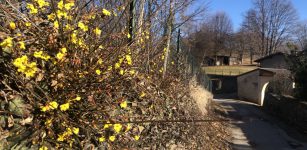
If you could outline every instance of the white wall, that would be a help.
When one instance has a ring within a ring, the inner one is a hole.
[[[240,76],[237,78],[238,90],[238,96],[240,99],[249,101],[254,103],[258,103],[259,97],[259,92],[258,94],[259,86],[259,70],[257,70]]]

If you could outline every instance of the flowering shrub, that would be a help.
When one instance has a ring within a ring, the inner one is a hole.
[[[131,37],[126,26],[116,28],[121,30],[112,31],[111,21],[120,20],[115,18],[125,16],[125,8],[128,4],[123,2],[115,9],[96,7],[86,10],[87,4],[71,0],[34,0],[26,2],[23,14],[11,4],[4,5],[11,13],[5,17],[4,28],[0,28],[3,34],[1,43],[0,68],[4,70],[0,73],[1,109],[6,114],[1,118],[2,130],[15,132],[6,136],[5,148],[19,147],[38,148],[44,150],[52,147],[80,149],[94,147],[118,148],[123,147],[143,147],[142,143],[149,146],[148,140],[153,139],[154,134],[161,135],[160,140],[163,141],[165,135],[152,128],[160,126],[149,122],[143,124],[141,120],[152,120],[171,119],[182,116],[191,117],[188,111],[184,111],[189,102],[175,100],[176,93],[170,91],[165,93],[158,86],[162,63],[160,58],[164,59],[164,53],[154,64],[150,74],[145,74],[142,68],[144,56],[133,49],[145,48],[145,42],[149,37],[149,33],[146,31],[140,35],[138,42],[128,43]],[[181,128],[179,133],[189,133],[193,131],[188,128]],[[164,87],[165,91],[172,84],[179,85],[176,80],[169,80],[169,86]]]

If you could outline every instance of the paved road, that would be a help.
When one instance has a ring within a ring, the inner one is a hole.
[[[220,114],[225,115],[232,120],[229,126],[230,131],[232,139],[231,140],[234,149],[243,150],[251,150],[249,149],[261,150],[307,150],[307,138],[305,141],[305,137],[299,136],[295,136],[298,134],[292,134],[290,133],[292,137],[288,136],[290,129],[276,119],[266,114],[259,109],[259,107],[253,104],[236,100],[226,99],[215,99],[216,102],[221,104],[226,111]],[[284,131],[287,130],[287,133]]]

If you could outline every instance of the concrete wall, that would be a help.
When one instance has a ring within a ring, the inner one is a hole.
[[[258,70],[251,72],[244,75],[240,76],[237,77],[238,93],[238,95],[239,99],[246,100],[254,103],[258,103],[258,101],[259,93],[257,92],[259,89],[258,81],[259,79],[259,70]]]
[[[267,93],[264,103],[263,108],[270,113],[278,117],[295,128],[299,129],[299,131],[306,134],[307,136],[307,102],[302,102],[293,98],[289,97],[281,96],[274,95],[270,93]]]
[[[265,68],[275,68],[284,69],[288,69],[288,66],[286,62],[285,57],[284,55],[275,55],[270,58],[267,58],[261,61],[260,63],[260,67]]]

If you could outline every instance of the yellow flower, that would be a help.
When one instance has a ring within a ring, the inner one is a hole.
[[[69,103],[65,103],[65,104],[60,105],[60,109],[61,111],[65,111],[69,109],[69,105],[71,105]]]
[[[135,135],[134,138],[137,142],[138,141],[140,137],[141,136]]]
[[[128,33],[127,36],[128,39],[132,38],[131,37],[130,33]]]
[[[116,63],[115,65],[115,69],[121,68],[120,67],[120,63]]]
[[[49,104],[51,107],[51,109],[57,109],[58,107],[58,103],[55,101],[50,102]]]
[[[59,23],[56,19],[56,21],[54,21],[54,25],[55,29],[58,29],[59,27]]]
[[[60,50],[62,53],[66,53],[67,51],[68,50],[64,47],[65,48],[61,48]]]
[[[101,58],[99,59],[98,59],[97,63],[101,65],[103,62]]]
[[[38,13],[38,9],[34,7],[34,5],[29,3],[28,2],[27,7],[30,11],[30,14],[37,14]]]
[[[111,12],[105,9],[103,9],[102,12],[105,16],[111,16]]]
[[[103,136],[98,139],[100,143],[101,142],[104,142],[105,141],[105,137]]]
[[[78,27],[84,31],[84,32],[88,31],[88,26],[87,26],[83,23],[81,21],[79,22],[78,23]]]
[[[38,65],[34,62],[29,63],[28,61],[28,57],[25,55],[19,58],[17,58],[13,61],[13,65],[19,69],[17,71],[25,74],[27,78],[29,77],[33,77],[38,69],[37,69],[36,65]]]
[[[15,30],[16,28],[16,24],[14,22],[10,22],[9,25],[12,30]]]
[[[65,30],[68,31],[72,29],[70,25],[68,24],[66,25],[65,26]]]
[[[121,131],[122,127],[122,125],[120,124],[114,124],[114,128],[113,126],[115,132],[118,133]]]
[[[115,141],[116,137],[114,136],[110,136],[109,139],[111,142]]]
[[[66,128],[66,132],[63,133],[63,135],[72,135],[73,133],[72,129],[70,128]]]
[[[52,119],[48,119],[45,121],[45,125],[49,127],[49,125],[50,127],[52,123]]]
[[[98,69],[95,71],[97,75],[100,75],[101,73],[102,72]]]
[[[121,74],[119,75],[123,75],[124,74],[124,70],[121,69],[119,73]]]
[[[57,53],[56,57],[58,58],[56,59],[62,60],[65,55],[66,54],[64,54],[60,52],[61,53]]]
[[[9,48],[13,46],[13,38],[9,37],[8,37],[4,40],[2,40],[4,41],[0,43],[0,46],[4,48],[8,47]]]
[[[64,135],[59,135],[57,139],[57,141],[61,142],[64,141]]]
[[[79,128],[77,128],[73,127],[72,132],[77,135],[78,135],[79,131]]]
[[[132,127],[130,123],[129,123],[126,128],[126,131],[124,132],[130,131],[128,130],[132,129]]]
[[[134,75],[135,74],[135,70],[131,70],[129,71],[130,75]]]
[[[78,40],[77,39],[77,34],[75,32],[71,34],[71,41],[72,43],[77,44]]]
[[[31,27],[32,24],[30,22],[26,22],[25,25],[27,27]]]
[[[48,150],[48,147],[44,146],[43,146],[38,149],[40,150]]]
[[[54,13],[49,14],[47,17],[49,18],[47,19],[51,21],[55,20],[56,16]]]
[[[43,51],[38,51],[33,53],[35,54],[33,56],[36,58],[40,58],[46,61],[48,61],[50,58],[50,56],[46,54],[43,53]]]
[[[172,61],[171,64],[174,65],[174,61]]]
[[[49,2],[47,2],[44,0],[37,0],[37,2],[40,8],[41,8],[45,6],[49,6]]]
[[[40,107],[42,112],[45,112],[49,110],[50,109],[49,106],[42,106]]]
[[[100,36],[102,31],[97,27],[96,27],[94,31],[94,33],[97,35],[95,36]]]
[[[67,18],[67,13],[65,11],[57,10],[57,13],[56,11],[58,18],[59,16],[59,19],[63,18]]]
[[[126,108],[127,106],[127,101],[125,101],[121,103],[120,106],[122,108]]]
[[[80,95],[79,97],[78,95],[75,99],[75,100],[80,101],[81,99]]]
[[[104,48],[101,44],[98,48],[103,49]]]
[[[59,9],[63,9],[64,5],[63,0],[60,1],[60,3],[59,1],[57,5]]]
[[[139,97],[142,98],[146,96],[146,94],[142,91]]]
[[[70,3],[66,3],[64,6],[64,8],[67,10],[69,10],[74,6],[74,2],[68,2]]]
[[[111,124],[110,123],[108,120],[107,124],[105,124],[103,129],[106,129],[110,127],[111,126],[113,125]]]
[[[126,57],[127,63],[128,65],[132,65],[132,60],[130,55],[129,55],[124,56]]]

